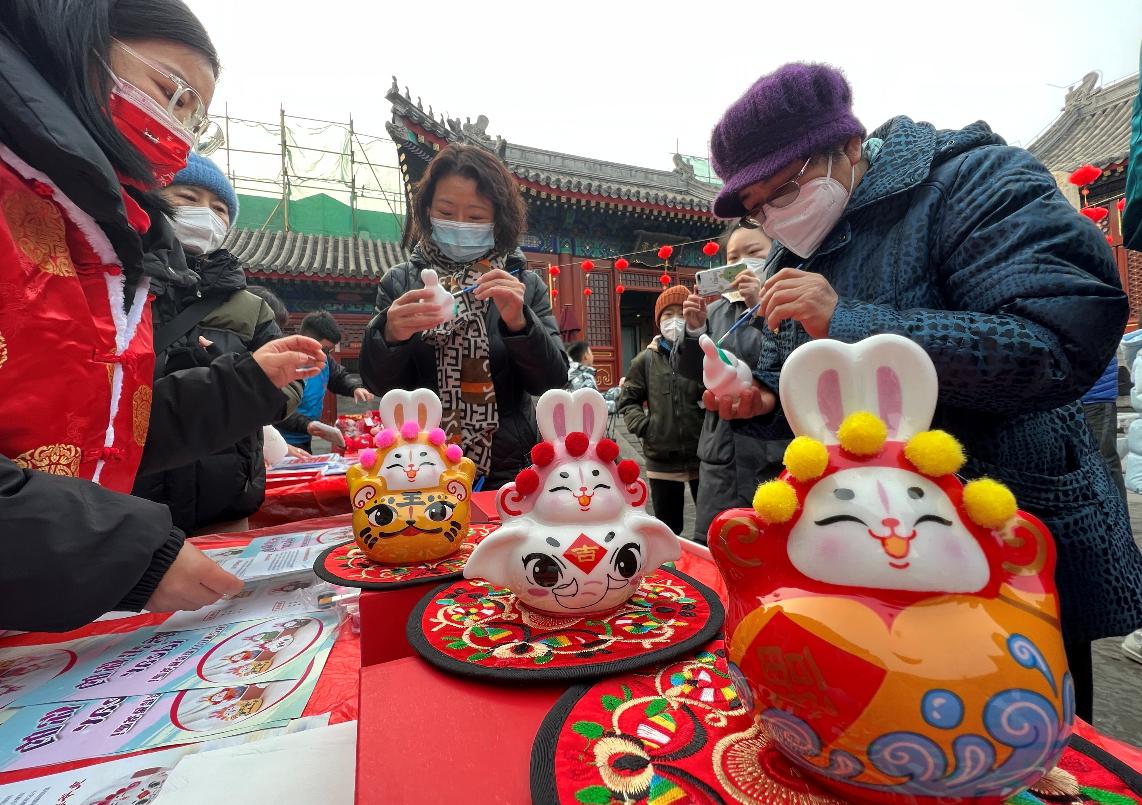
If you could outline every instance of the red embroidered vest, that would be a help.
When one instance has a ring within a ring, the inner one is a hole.
[[[126,288],[118,257],[106,236],[93,219],[77,208],[51,181],[0,144],[0,391],[0,453],[25,468],[89,479],[117,492],[131,492],[149,424],[153,364],[151,313],[145,277],[136,287]],[[129,313],[124,310],[124,293],[132,300]]]

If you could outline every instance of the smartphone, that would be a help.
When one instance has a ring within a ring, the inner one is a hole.
[[[704,296],[710,296],[719,295],[729,290],[732,282],[742,270],[747,269],[747,264],[743,261],[732,264],[698,271],[695,276],[695,285],[697,294]]]

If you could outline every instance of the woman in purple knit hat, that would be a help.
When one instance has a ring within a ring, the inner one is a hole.
[[[753,389],[736,399],[706,397],[706,406],[727,419],[750,419],[739,428],[771,429],[783,419],[778,394],[780,368],[792,350],[810,339],[827,337],[850,343],[886,331],[906,336],[925,348],[936,367],[941,385],[935,424],[960,437],[970,458],[963,474],[996,478],[1010,487],[1021,505],[1047,523],[1058,545],[1057,579],[1068,658],[1075,681],[1078,715],[1090,722],[1093,705],[1091,640],[1126,633],[1142,625],[1142,555],[1133,541],[1125,503],[1117,493],[1083,419],[1080,398],[1104,370],[1122,334],[1129,308],[1103,234],[1064,199],[1047,170],[1026,150],[1010,147],[982,121],[958,130],[940,130],[900,115],[870,133],[853,115],[851,89],[841,72],[827,65],[793,63],[757,80],[717,123],[710,140],[714,167],[725,183],[713,206],[716,215],[762,228],[775,242],[766,266],[756,326],[764,335]]]

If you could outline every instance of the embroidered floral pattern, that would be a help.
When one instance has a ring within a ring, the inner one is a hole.
[[[8,351],[5,338],[0,333],[0,367],[1,369],[8,359]]]
[[[132,433],[135,444],[140,447],[144,446],[148,431],[152,400],[152,392],[150,386],[142,385],[136,389],[132,399]]]
[[[82,452],[79,447],[69,444],[53,444],[41,446],[25,452],[17,456],[13,461],[19,466],[25,469],[30,469],[56,475],[70,476],[75,477],[78,473]]]
[[[62,277],[75,277],[76,272],[67,248],[65,225],[59,210],[53,202],[29,192],[15,192],[5,196],[2,203],[3,213],[14,240],[26,257],[43,272]]]

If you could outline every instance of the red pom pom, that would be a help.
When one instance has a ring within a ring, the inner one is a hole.
[[[705,244],[702,249],[703,253],[708,256],[712,256],[718,253],[719,249],[719,245],[715,241],[710,241]]]
[[[585,260],[581,262],[581,267],[584,272],[589,272],[594,269],[594,265],[593,261],[589,260]]]
[[[549,265],[548,269],[550,276],[554,277],[558,277],[560,274],[560,267],[553,265]]]
[[[619,446],[613,440],[607,439],[602,439],[596,447],[596,454],[599,459],[604,462],[612,462],[619,456]]]
[[[1102,170],[1092,165],[1088,164],[1080,167],[1070,174],[1068,181],[1073,184],[1081,187],[1091,183],[1101,176]]]
[[[620,295],[625,292],[625,287],[622,283],[615,286],[615,292]]]
[[[549,442],[545,441],[537,444],[532,448],[530,455],[533,464],[542,467],[546,466],[554,460],[555,456],[554,446]]]
[[[592,294],[592,290],[588,287],[583,289],[583,295],[585,296],[589,296]]]
[[[538,472],[534,469],[529,467],[518,473],[515,480],[516,489],[522,495],[526,496],[532,494],[539,488],[540,478]]]
[[[571,456],[576,457],[582,456],[587,450],[590,444],[588,434],[577,431],[568,434],[565,440],[565,445],[568,452]]]
[[[1079,212],[1092,221],[1098,223],[1105,219],[1109,214],[1109,210],[1103,207],[1084,207]]]
[[[616,270],[626,270],[629,266],[629,261],[622,257],[615,260],[613,265]]]
[[[634,460],[626,459],[619,463],[617,471],[621,481],[626,484],[632,484],[639,478],[640,470],[639,465]]]
[[[664,286],[669,286],[671,283],[671,278],[667,273],[663,273],[659,278],[659,282]]]
[[[1125,198],[1120,198],[1116,203],[1116,207],[1119,212],[1124,211],[1126,204]]]
[[[658,257],[663,260],[667,260],[672,256],[673,252],[673,247],[670,245],[665,245],[660,248],[657,253]]]

